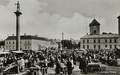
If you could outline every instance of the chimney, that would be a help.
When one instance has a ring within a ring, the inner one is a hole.
[[[120,16],[116,17],[118,18],[118,49],[120,49]]]
[[[11,35],[14,36],[14,34]]]
[[[26,33],[23,34],[26,36]]]

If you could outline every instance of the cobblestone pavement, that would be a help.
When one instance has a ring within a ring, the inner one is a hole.
[[[106,67],[106,70],[104,71],[99,72],[101,73],[94,73],[82,74],[79,69],[78,66],[75,66],[74,70],[73,71],[73,75],[120,75],[120,67],[106,66],[108,65],[99,64],[102,65],[104,67]],[[51,69],[50,67],[48,70],[48,75],[55,75],[55,69],[53,68]]]
[[[82,74],[79,69],[78,66],[75,66],[73,72],[73,74],[71,75],[120,75],[120,67],[106,66],[108,65],[99,64],[103,67],[106,67],[106,70],[104,71],[99,72],[101,73],[94,73]],[[48,75],[55,75],[55,67],[53,68],[48,68]],[[22,73],[20,74],[11,74],[14,75],[26,75]],[[11,75],[10,73],[9,75]],[[1,75],[1,74],[0,73],[0,75]],[[62,75],[63,75],[63,74],[62,73]]]

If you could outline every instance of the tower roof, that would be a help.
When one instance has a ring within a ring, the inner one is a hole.
[[[88,25],[91,26],[99,26],[101,24],[95,19]]]

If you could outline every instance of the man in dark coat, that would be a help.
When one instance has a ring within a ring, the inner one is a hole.
[[[83,65],[82,67],[83,60],[81,56],[78,56],[79,66],[80,71],[81,69],[81,73],[83,70]]]
[[[60,59],[56,58],[56,67],[55,72],[56,70],[56,75],[59,75],[61,70]]]
[[[83,69],[83,73],[86,74],[87,72],[87,68],[88,62],[85,57],[84,59],[83,57],[83,61],[82,65]]]
[[[81,56],[78,57],[79,65],[79,69],[80,69],[82,73],[87,73],[87,67],[88,63],[84,55],[82,58]]]
[[[72,66],[72,62],[71,64],[70,59],[68,59],[67,64],[67,69],[68,75],[71,75],[72,73],[73,67]]]

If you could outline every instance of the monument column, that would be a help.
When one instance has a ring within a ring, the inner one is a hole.
[[[64,48],[64,33],[62,33],[62,51]]]
[[[16,16],[16,50],[18,50],[19,52],[20,48],[20,32],[19,19],[20,15],[22,15],[22,13],[20,11],[20,6],[19,2],[15,5],[17,5],[17,9],[16,12],[14,12]]]

